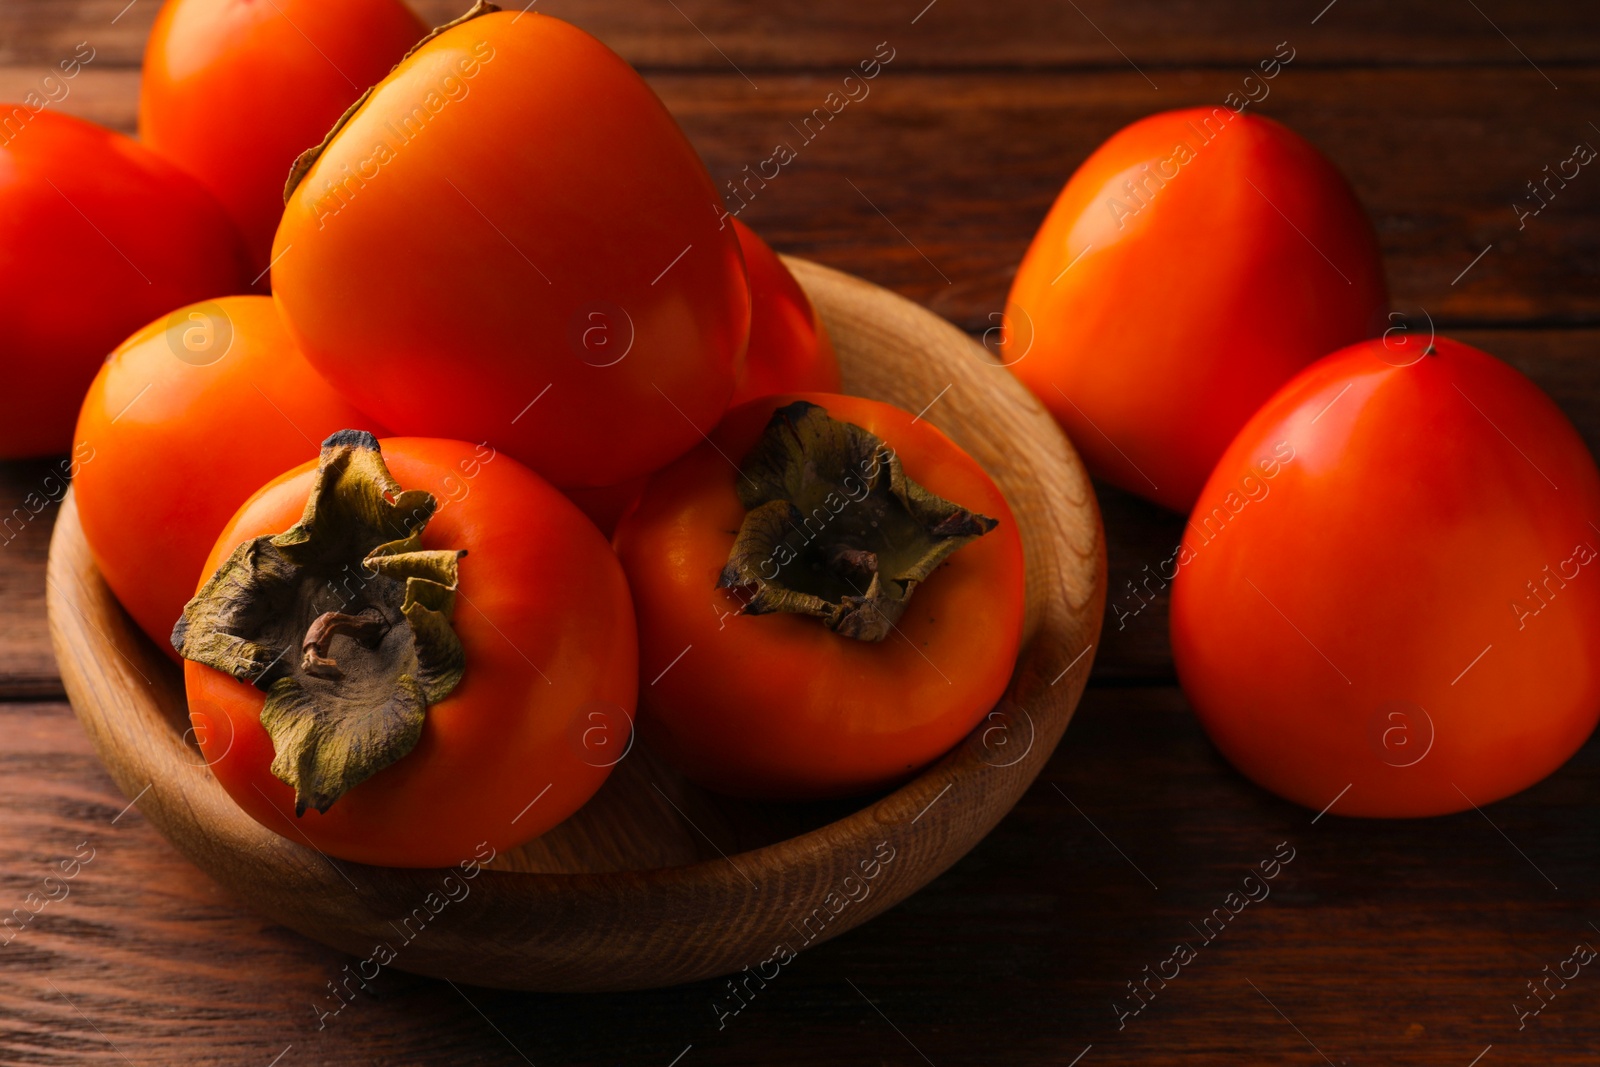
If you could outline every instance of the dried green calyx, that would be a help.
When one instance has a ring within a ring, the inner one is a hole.
[[[787,612],[812,615],[841,635],[865,641],[881,641],[891,633],[918,585],[957,550],[996,527],[997,521],[940,498],[906,476],[898,456],[884,441],[861,427],[832,419],[823,407],[798,400],[775,411],[759,442],[744,459],[737,491],[747,512],[717,586],[741,592],[744,614]]]
[[[466,658],[451,623],[461,551],[421,549],[421,533],[439,505],[431,493],[401,490],[384,463],[376,440],[370,433],[343,430],[324,441],[312,489],[299,523],[279,535],[258,537],[238,547],[187,605],[171,636],[180,655],[255,685],[267,694],[260,720],[274,743],[273,774],[295,788],[297,815],[312,807],[323,813],[348,790],[408,754],[421,736],[426,708],[447,696],[462,679]]]

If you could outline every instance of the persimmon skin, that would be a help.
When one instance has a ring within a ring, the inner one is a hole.
[[[788,392],[839,393],[842,384],[834,346],[806,292],[770,246],[738,218],[728,217],[737,235],[748,272],[751,301],[750,337],[745,364],[729,407],[735,407],[762,396]]]
[[[194,589],[216,538],[241,504],[265,482],[300,461],[314,445],[338,429],[355,428],[384,432],[332,390],[288,339],[269,297],[237,296],[180,309],[133,334],[105,361],[85,396],[76,427],[74,495],[85,536],[101,575],[146,634],[176,660],[168,638]]]
[[[0,293],[0,345],[8,389],[18,402],[0,423],[0,459],[68,452],[80,402],[97,369],[118,343],[156,316],[193,302],[245,291],[249,281],[239,236],[221,206],[192,178],[127,136],[48,109],[32,115],[18,127],[9,121],[27,109],[17,107],[0,133]]]
[[[1333,814],[1378,817],[1425,817],[1483,806],[1527,787],[1554,771],[1584,743],[1600,716],[1600,545],[1600,472],[1568,419],[1530,381],[1486,352],[1443,338],[1396,335],[1332,353],[1291,380],[1245,425],[1208,482],[1186,530],[1171,599],[1171,643],[1179,679],[1203,726],[1224,756],[1260,786],[1315,811],[1337,800]]]
[[[797,799],[857,794],[892,784],[941,756],[982,720],[1006,690],[1020,645],[1024,607],[1024,558],[1017,524],[1001,492],[977,464],[930,424],[885,403],[859,398],[813,393],[765,397],[734,410],[706,444],[654,475],[636,507],[624,518],[613,540],[632,587],[640,624],[641,734],[700,784],[730,794],[771,799]],[[737,462],[756,443],[775,409],[798,398],[820,405],[835,419],[856,424],[881,437],[898,454],[908,476],[939,496],[998,520],[996,529],[961,548],[916,591],[894,634],[880,643],[863,642],[831,632],[816,618],[791,614],[739,615],[739,600],[715,586],[745,514],[735,491],[737,475],[717,448]]]
[[[749,293],[739,248],[706,169],[664,106],[636,72],[595,38],[556,18],[507,11],[479,16],[432,39],[384,78],[291,194],[276,240],[274,293],[292,334],[311,360],[351,400],[397,432],[489,441],[565,488],[614,485],[647,472],[698,443],[727,407],[750,333]]]
[[[284,182],[296,157],[319,142],[363,91],[381,79],[427,32],[427,26],[400,0],[168,0],[159,11],[145,50],[139,102],[139,131],[142,142],[198,179],[225,208],[247,243],[253,277],[268,270],[273,239],[282,213]]]
[[[184,665],[193,731],[210,768],[235,802],[266,828],[336,857],[369,864],[408,867],[451,866],[473,857],[481,841],[500,851],[516,847],[563,821],[597,791],[627,747],[636,694],[637,652],[634,617],[626,581],[605,539],[555,488],[515,461],[481,445],[436,439],[394,438],[380,441],[385,463],[403,488],[431,491],[442,504],[422,535],[423,549],[464,549],[453,623],[467,656],[464,679],[446,699],[428,708],[421,738],[410,753],[341,796],[324,814],[311,809],[296,819],[293,788],[271,775],[273,744],[259,719],[265,696],[252,686],[191,660]],[[265,486],[235,515],[206,563],[208,576],[238,544],[258,535],[280,533],[298,521],[310,489],[315,463],[294,469]],[[604,708],[601,720],[586,718],[590,706]]]
[[[832,342],[807,294],[775,252],[749,226],[730,216],[747,266],[751,299],[751,327],[748,353],[730,408],[763,396],[795,392],[840,392],[840,370]],[[567,490],[567,495],[609,537],[649,480],[646,474],[618,485]]]
[[[1084,161],[1062,190],[1022,261],[1008,298],[1001,357],[1062,424],[1095,476],[1176,511],[1188,511],[1232,436],[1277,388],[1314,359],[1382,331],[1388,301],[1376,235],[1350,186],[1329,160],[1305,139],[1270,119],[1221,107],[1164,112],[1141,119],[1116,133]]]

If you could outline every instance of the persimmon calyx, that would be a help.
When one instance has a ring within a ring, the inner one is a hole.
[[[239,546],[190,601],[172,632],[172,643],[181,655],[252,684],[267,694],[260,718],[274,744],[273,774],[295,790],[297,816],[311,806],[324,813],[346,791],[409,754],[421,736],[427,707],[445,698],[459,684],[465,669],[465,653],[451,625],[461,550],[423,550],[420,536],[439,505],[432,493],[401,489],[384,464],[376,438],[363,431],[341,431],[324,441],[311,491],[299,523],[281,534],[257,537]]]
[[[957,550],[998,526],[997,520],[970,511],[932,493],[906,476],[898,456],[886,442],[858,425],[832,419],[822,406],[797,400],[775,411],[758,443],[743,460],[737,485],[746,514],[717,586],[740,594],[743,614],[786,612],[814,616],[840,635],[873,643],[887,638],[903,614],[915,589]]]

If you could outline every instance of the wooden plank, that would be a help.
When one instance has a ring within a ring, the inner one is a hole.
[[[60,478],[59,459],[0,463],[0,606],[0,699],[59,697],[63,692],[51,649],[46,620],[44,566],[59,497],[64,491],[64,479]]]
[[[451,986],[386,969],[318,1025],[349,960],[249,914],[178,856],[111,785],[64,705],[0,703],[0,912],[55,895],[0,951],[0,1058],[8,1063],[211,1064],[376,1063],[613,1064],[746,1065],[996,1063],[1062,1066],[1093,1044],[1083,1063],[1163,1065],[1311,1064],[1319,1061],[1308,1040],[1336,1063],[1467,1064],[1491,1043],[1498,1061],[1565,1065],[1593,1062],[1591,992],[1575,981],[1519,1033],[1512,1002],[1531,1000],[1525,983],[1568,958],[1576,941],[1598,942],[1586,903],[1600,887],[1600,833],[1584,800],[1600,788],[1600,741],[1543,784],[1478,814],[1395,822],[1319,818],[1258,791],[1219,760],[1174,689],[1091,690],[1058,753],[1009,818],[950,873],[889,914],[788,964],[739,1010],[723,981],[645,993],[580,997],[525,995]],[[1295,855],[1210,944],[1194,931],[1284,841]],[[1159,966],[1182,940],[1198,955],[1119,1031],[1113,1003],[1133,1007],[1126,985]],[[65,881],[59,863],[93,850],[93,858]]]
[[[881,39],[907,47],[907,65],[923,67],[1050,67],[1072,64],[1154,70],[1178,64],[1254,65],[1285,38],[1306,49],[1307,62],[1413,64],[1483,62],[1540,67],[1558,82],[1562,64],[1595,60],[1600,18],[1592,7],[1541,0],[1517,3],[1394,5],[1375,0],[1300,0],[1292,5],[1259,0],[1200,3],[1195,0],[1084,0],[1076,5],[1030,3],[1025,0],[900,0],[876,6],[841,0],[683,0],[675,4],[612,0],[541,0],[534,10],[568,19],[596,34],[633,63],[642,67],[764,70],[853,66]],[[0,63],[55,62],[81,40],[91,40],[107,64],[137,65],[159,0],[9,0],[0,11]],[[412,6],[432,24],[448,21],[471,5],[464,0],[413,0]],[[507,10],[524,6],[507,0]]]
[[[809,144],[792,125],[821,104],[834,79],[768,77],[758,95],[738,81],[663,75],[652,80],[722,182],[743,177],[784,142],[799,154],[764,190],[758,186],[742,216],[780,247],[891,286],[970,329],[983,329],[1002,308],[1015,267],[1067,176],[1090,151],[1121,126],[1160,108],[1218,103],[1238,87],[1236,71],[1188,70],[1174,74],[1166,90],[1155,94],[1137,75],[1120,73],[954,77],[890,71],[866,100],[847,107]],[[1397,308],[1426,311],[1442,322],[1593,321],[1600,308],[1593,249],[1600,246],[1600,181],[1581,176],[1520,233],[1512,206],[1528,181],[1567,157],[1578,140],[1600,141],[1581,109],[1522,71],[1320,70],[1291,68],[1280,75],[1262,113],[1286,122],[1320,147],[1345,171],[1375,222]],[[1574,97],[1600,89],[1600,70],[1567,75]],[[1497,246],[1473,267],[1473,260],[1491,243]]]
[[[897,70],[892,63],[859,102],[849,104],[808,142],[799,125],[841,84],[842,75],[763,75],[758,93],[736,75],[662,74],[650,79],[701,151],[718,183],[749,182],[729,204],[782,251],[806,256],[892,287],[966,327],[981,331],[1002,308],[1017,263],[1063,182],[1088,152],[1122,125],[1163,107],[1218,103],[1240,83],[1238,70],[1192,69],[1171,72],[1159,94],[1132,72],[951,76]],[[1446,323],[1599,322],[1600,178],[1584,171],[1521,231],[1512,205],[1526,196],[1525,184],[1568,157],[1578,140],[1600,141],[1580,102],[1600,92],[1600,69],[1569,70],[1559,94],[1525,68],[1322,70],[1289,67],[1277,79],[1262,112],[1287,122],[1326,151],[1348,173],[1380,236],[1396,306]],[[89,68],[74,83],[61,108],[128,131],[134,126],[136,73]],[[44,75],[42,68],[0,70],[0,98],[17,97]],[[750,179],[781,143],[797,155],[769,181]]]

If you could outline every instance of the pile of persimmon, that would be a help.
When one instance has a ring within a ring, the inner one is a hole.
[[[70,453],[78,516],[98,569],[139,627],[182,662],[195,739],[227,793],[264,826],[345,859],[396,865],[453,864],[482,842],[509,849],[551,828],[588,802],[638,734],[703,786],[757,799],[841,796],[887,788],[940,757],[981,721],[1006,689],[1022,637],[1023,559],[1016,517],[984,470],[928,423],[880,402],[846,395],[825,325],[779,256],[728,211],[690,142],[642,77],[596,39],[559,19],[482,4],[430,34],[400,0],[167,0],[146,50],[137,141],[26,101],[0,127],[0,275],[14,299],[0,325],[10,384],[29,400],[0,426],[0,457]],[[1539,780],[1576,751],[1600,717],[1599,471],[1569,422],[1529,381],[1481,351],[1393,326],[1376,236],[1349,184],[1310,142],[1237,104],[1152,115],[1117,133],[1081,164],[1044,221],[1013,282],[997,354],[1073,437],[1095,476],[1192,517],[1153,580],[1172,589],[1171,644],[1181,683],[1216,745],[1251,779],[1301,804],[1359,815],[1424,815],[1489,802]],[[925,666],[945,657],[965,668],[949,677]]]
[[[1009,297],[1000,356],[1066,428],[1096,477],[1189,516],[1180,539],[1111,599],[1141,605],[1171,586],[1171,648],[1182,688],[1220,751],[1259,785],[1312,809],[1367,816],[1421,816],[1457,811],[1501,798],[1537,782],[1565,762],[1594,730],[1600,707],[1600,579],[1588,573],[1600,550],[1600,473],[1570,421],[1532,383],[1504,363],[1389,310],[1376,236],[1347,182],[1313,146],[1233,95],[1224,106],[1159,113],[1130,125],[1095,150],[1066,184],[1021,264]],[[1108,627],[1132,626],[1136,611],[1114,607]]]
[[[77,515],[98,570],[140,628],[182,662],[194,739],[229,796],[266,828],[340,858],[385,865],[453,865],[484,841],[503,851],[552,828],[589,800],[639,733],[701,784],[748,797],[801,798],[860,793],[893,785],[954,747],[1000,699],[1019,651],[1024,568],[1017,522],[992,480],[934,427],[884,403],[843,395],[835,349],[807,295],[775,252],[727,211],[688,139],[641,77],[591,35],[554,18],[482,5],[429,34],[399,0],[285,0],[267,5],[168,0],[148,46],[140,103],[141,142],[45,111],[2,147],[16,165],[0,172],[0,240],[71,293],[7,317],[0,329],[40,402],[0,438],[6,456],[73,450]],[[967,665],[954,685],[925,665],[940,650]]]

